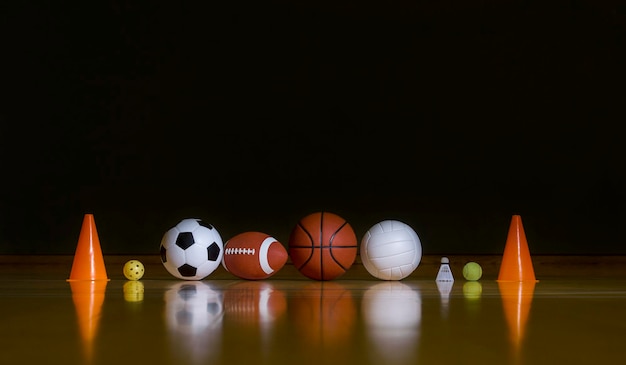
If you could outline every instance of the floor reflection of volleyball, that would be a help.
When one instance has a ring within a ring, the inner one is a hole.
[[[362,301],[362,310],[367,333],[373,348],[382,356],[385,364],[404,363],[402,360],[411,356],[411,351],[415,351],[419,338],[421,322],[421,297],[419,291],[401,282],[390,281],[383,283],[376,284],[365,291]]]
[[[375,277],[384,280],[400,280],[410,275],[418,266],[422,257],[422,249],[421,242],[415,230],[405,223],[395,220],[384,220],[372,226],[364,235],[361,241],[360,254],[363,265],[370,274]]]
[[[165,294],[167,323],[170,327],[180,332],[193,334],[204,330],[220,323],[222,319],[223,309],[222,295],[203,282],[199,281],[185,281],[172,286]]]
[[[340,347],[345,343],[350,341],[355,325],[357,312],[355,302],[351,292],[339,283],[326,281],[309,284],[290,294],[288,301],[288,311],[291,322],[296,326],[299,339],[308,347],[313,345],[317,346]]]

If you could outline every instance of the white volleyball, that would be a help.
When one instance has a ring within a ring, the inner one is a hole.
[[[422,247],[420,239],[414,229],[405,223],[397,220],[384,220],[372,226],[364,235],[361,241],[360,250],[361,261],[368,272],[373,276],[382,280],[400,280],[408,276],[415,271],[421,261],[422,253]]]

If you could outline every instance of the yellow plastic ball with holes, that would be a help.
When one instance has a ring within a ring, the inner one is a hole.
[[[124,276],[129,280],[140,280],[143,276],[145,271],[144,266],[140,261],[136,260],[130,260],[125,263],[123,270]]]

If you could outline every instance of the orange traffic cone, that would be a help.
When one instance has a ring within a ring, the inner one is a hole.
[[[91,214],[85,214],[77,246],[70,275],[68,281],[85,280],[109,280],[107,275],[102,252],[93,215]]]
[[[521,219],[520,215],[513,215],[510,226],[499,273],[497,281],[536,281],[536,280],[527,241]]]

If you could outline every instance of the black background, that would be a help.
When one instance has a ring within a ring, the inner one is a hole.
[[[93,213],[104,253],[157,253],[161,235],[182,218],[197,217],[214,224],[225,240],[237,233],[254,230],[270,233],[286,245],[291,228],[306,214],[323,210],[339,214],[351,223],[359,239],[372,224],[385,219],[399,219],[411,225],[421,238],[424,254],[501,253],[512,214],[521,214],[531,252],[545,254],[626,254],[626,170],[623,125],[625,115],[626,7],[618,1],[269,1],[250,2],[124,1],[98,2],[22,2],[2,6],[2,108],[0,114],[2,181],[0,208],[0,254],[73,254],[84,214]]]

